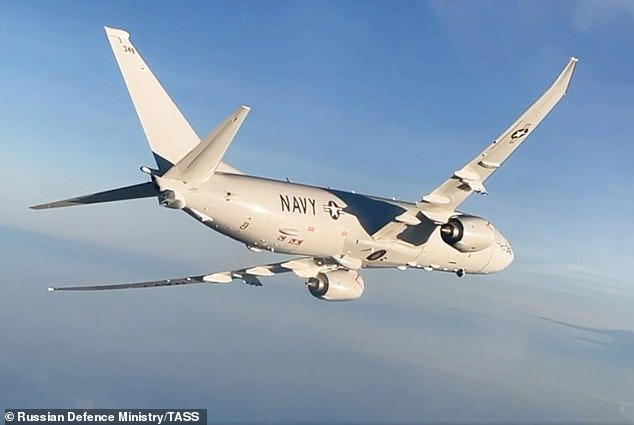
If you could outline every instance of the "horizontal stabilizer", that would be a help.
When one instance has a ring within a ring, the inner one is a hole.
[[[32,206],[31,209],[37,210],[89,204],[135,199],[157,196],[157,192],[152,182],[148,182],[110,190],[83,196],[63,200],[49,203]]]
[[[165,178],[177,179],[185,181],[205,181],[214,174],[227,150],[247,116],[250,110],[248,106],[241,106],[194,148],[189,152],[165,174]]]

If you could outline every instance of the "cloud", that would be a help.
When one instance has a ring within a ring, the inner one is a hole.
[[[627,297],[634,297],[634,283],[628,273],[615,272],[611,267],[604,267],[600,265],[591,264],[569,263],[532,263],[526,262],[517,267],[518,271],[531,275],[536,275],[550,278],[550,280],[562,279],[566,279],[569,285],[577,287],[585,291],[598,292]]]

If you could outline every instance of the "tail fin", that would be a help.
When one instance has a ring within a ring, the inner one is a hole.
[[[123,30],[105,27],[106,34],[136,110],[149,144],[160,169],[164,172],[180,160],[189,152],[200,143],[200,139],[161,85],[130,40],[130,34]]]
[[[152,182],[148,182],[110,190],[74,198],[48,203],[32,206],[29,208],[36,210],[63,207],[99,203],[152,197],[157,195],[157,191]]]

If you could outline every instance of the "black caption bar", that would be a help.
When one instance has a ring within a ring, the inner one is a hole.
[[[182,425],[207,424],[207,409],[202,409],[4,409],[5,425],[34,423],[43,424],[144,424],[168,425],[175,424]]]

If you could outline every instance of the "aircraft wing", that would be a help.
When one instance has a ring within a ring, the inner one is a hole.
[[[289,272],[293,272],[302,279],[312,277],[324,271],[341,267],[335,262],[324,258],[302,257],[283,262],[262,265],[235,270],[170,279],[132,283],[91,285],[83,286],[65,286],[48,288],[49,291],[83,291],[129,289],[174,286],[205,283],[214,284],[221,284],[230,283],[235,280],[240,280],[247,284],[255,286],[263,286],[259,278]]]
[[[453,212],[472,192],[487,193],[483,182],[498,169],[507,159],[525,140],[562,98],[566,93],[574,72],[578,59],[573,56],[567,65],[549,89],[521,116],[505,131],[488,146],[485,150],[459,170],[455,171],[452,176],[441,185],[423,198],[417,207],[424,213],[429,212],[428,218],[434,219],[434,213],[439,213],[442,219],[442,212]]]

